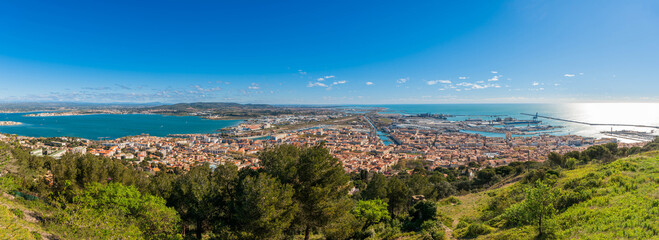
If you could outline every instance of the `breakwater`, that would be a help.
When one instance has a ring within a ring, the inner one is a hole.
[[[549,119],[554,120],[567,122],[581,124],[593,126],[616,126],[629,127],[633,127],[652,128],[659,129],[659,126],[644,125],[630,124],[625,124],[605,123],[591,123],[579,121],[564,119],[553,117],[538,115],[537,114],[519,113],[522,115],[530,116]]]

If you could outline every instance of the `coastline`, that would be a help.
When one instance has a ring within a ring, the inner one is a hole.
[[[134,113],[127,113],[110,111],[106,112],[105,111],[95,112],[82,112],[70,111],[68,112],[40,112],[22,115],[22,116],[27,117],[48,117],[69,116],[82,116],[91,115],[110,114],[117,115],[136,114]]]
[[[199,118],[210,120],[247,120],[252,118],[246,117],[240,117],[228,116],[226,117],[201,117]]]
[[[22,125],[24,124],[20,122],[10,121],[0,121],[0,126],[15,126]]]

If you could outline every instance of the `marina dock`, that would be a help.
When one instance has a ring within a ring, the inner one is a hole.
[[[612,126],[629,127],[633,127],[652,128],[659,129],[659,126],[644,125],[626,124],[601,123],[591,123],[579,121],[564,119],[546,116],[542,116],[537,114],[519,113],[522,115],[530,116],[549,119],[561,121],[574,123],[587,125],[594,126]]]

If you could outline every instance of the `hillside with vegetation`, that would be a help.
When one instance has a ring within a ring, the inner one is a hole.
[[[60,159],[32,156],[15,141],[8,144],[0,144],[0,238],[19,239],[346,239],[564,239],[572,238],[616,239],[652,239],[659,233],[659,184],[659,138],[642,148],[620,148],[615,144],[593,146],[582,152],[571,152],[564,155],[551,153],[547,162],[521,162],[494,168],[471,163],[464,167],[428,169],[425,160],[403,160],[392,169],[398,174],[388,176],[366,172],[346,174],[339,161],[322,146],[275,146],[260,153],[261,167],[238,169],[231,165],[212,166],[198,165],[185,172],[159,164],[160,172],[144,172],[145,162],[140,163],[110,159],[91,155],[67,154]]]
[[[438,210],[452,217],[453,237],[461,239],[475,238],[481,239],[659,239],[659,152],[655,141],[645,147],[645,152],[615,160],[608,156],[608,151],[603,151],[602,160],[583,161],[569,156],[554,156],[555,167],[550,171],[530,171],[521,181],[495,189],[451,198],[450,204],[441,205]],[[581,153],[583,159],[590,150]],[[578,165],[571,165],[574,160]]]

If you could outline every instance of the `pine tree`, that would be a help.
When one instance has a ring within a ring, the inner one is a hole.
[[[339,161],[334,157],[321,145],[309,147],[297,147],[289,145],[281,145],[262,152],[260,158],[264,171],[276,177],[283,183],[292,184],[294,191],[293,197],[300,210],[296,213],[296,224],[304,229],[305,239],[309,239],[311,230],[324,227],[346,214],[349,210],[344,203],[347,196],[349,178]]]
[[[234,205],[231,224],[235,226],[239,234],[240,239],[282,239],[284,231],[289,227],[296,212],[297,208],[293,200],[293,190],[291,186],[282,184],[276,179],[265,173],[261,173],[256,176],[246,176],[239,184],[236,191],[236,200]]]

